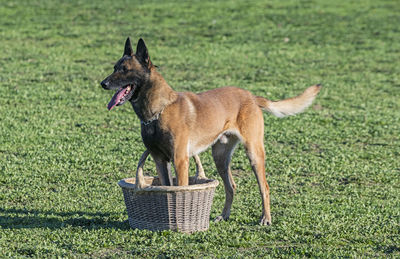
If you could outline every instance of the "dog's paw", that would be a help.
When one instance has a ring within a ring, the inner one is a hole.
[[[271,219],[267,219],[267,217],[263,216],[260,220],[260,225],[265,226],[270,226],[271,224]]]
[[[223,218],[220,214],[220,216],[217,216],[214,220],[214,222],[219,222],[223,220]]]
[[[224,221],[228,220],[229,217],[225,217],[222,215],[217,216],[214,220],[214,222],[217,222]]]

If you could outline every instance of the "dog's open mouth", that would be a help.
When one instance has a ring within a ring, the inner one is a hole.
[[[123,104],[132,97],[135,87],[132,83],[131,85],[128,85],[117,90],[116,92],[109,103],[108,104],[108,110],[110,110],[116,106],[122,105]]]

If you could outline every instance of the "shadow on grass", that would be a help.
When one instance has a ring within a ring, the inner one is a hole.
[[[5,229],[43,228],[58,229],[69,227],[75,227],[92,230],[108,228],[125,230],[129,229],[129,224],[125,221],[112,220],[112,216],[117,214],[115,213],[100,213],[102,212],[95,213],[79,211],[69,212],[57,212],[51,210],[47,211],[20,209],[8,209],[0,208],[0,228]]]

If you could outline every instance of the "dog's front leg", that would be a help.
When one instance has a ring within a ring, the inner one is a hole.
[[[187,140],[182,139],[177,141],[176,141],[175,145],[174,158],[175,172],[176,170],[177,180],[178,186],[184,186],[189,184],[189,171],[188,173],[189,165],[189,160],[187,144]]]
[[[161,184],[161,185],[168,186],[172,186],[173,184],[171,169],[171,164],[164,159],[160,157],[156,156],[152,156],[155,162],[157,171]]]
[[[188,171],[189,164],[189,160],[188,156],[184,157],[180,156],[175,156],[174,163],[177,176],[177,180],[178,186],[185,186],[189,184]]]

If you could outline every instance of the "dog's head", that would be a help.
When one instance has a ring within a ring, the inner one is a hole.
[[[132,44],[131,46],[130,38],[127,38],[122,58],[118,60],[114,66],[114,72],[101,82],[102,87],[107,90],[116,90],[116,92],[112,98],[108,105],[108,110],[110,110],[114,107],[124,104],[127,100],[135,100],[138,96],[140,89],[149,79],[152,64],[149,57],[147,48],[143,40],[144,39],[139,39],[137,46],[136,53],[133,53]]]

